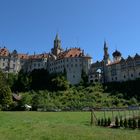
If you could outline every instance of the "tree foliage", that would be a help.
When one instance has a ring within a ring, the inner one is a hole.
[[[140,91],[139,93],[140,89],[140,85],[139,87],[140,83],[140,79],[135,79],[137,80],[133,80],[122,82],[113,82],[105,84],[104,83],[105,91],[111,93],[111,94],[116,96],[119,94],[117,93],[122,93],[123,97],[123,98],[128,99],[134,98],[137,99],[132,101],[133,103],[137,103],[135,102],[136,100],[140,101]]]
[[[60,74],[52,73],[53,74],[48,73],[48,71],[44,69],[39,69],[41,70],[33,70],[33,71],[29,73],[25,73],[22,71],[17,75],[9,75],[7,80],[4,76],[3,78],[3,85],[1,89],[7,93],[10,89],[6,91],[2,88],[7,88],[7,81],[10,86],[12,91],[15,92],[19,92],[23,93],[23,97],[22,101],[21,105],[26,102],[28,103],[28,101],[27,100],[23,100],[26,96],[28,100],[31,96],[31,100],[30,102],[35,110],[38,108],[47,108],[45,109],[59,108],[63,110],[81,110],[88,107],[89,109],[95,107],[95,108],[104,107],[121,107],[131,105],[139,105],[139,92],[137,91],[140,80],[126,82],[120,83],[109,83],[105,85],[97,83],[95,84],[87,84],[87,79],[86,81],[87,76],[86,73],[82,72],[82,74],[83,84],[82,82],[78,85],[73,86],[69,84],[69,83],[66,79],[66,74],[58,73]],[[128,92],[126,87],[130,85],[130,83],[134,83],[131,86],[134,91],[134,97],[132,94],[128,95],[130,91],[133,92],[128,88]],[[29,93],[30,97],[28,95]],[[135,91],[134,89],[135,86]]]
[[[9,105],[13,104],[12,103],[12,96],[11,91],[8,85],[7,85],[5,76],[2,72],[1,70],[0,73],[0,105],[1,105],[3,109],[7,109]]]
[[[67,80],[66,80],[64,76],[58,76],[54,78],[53,78],[51,82],[53,83],[50,85],[53,85],[52,88],[53,91],[56,91],[59,90],[57,91],[61,90],[59,91],[63,90],[61,91],[66,90],[69,88],[69,84]]]

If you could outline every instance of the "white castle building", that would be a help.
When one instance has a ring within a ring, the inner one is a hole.
[[[72,84],[78,84],[81,80],[81,75],[83,70],[87,75],[91,64],[91,57],[87,55],[84,54],[84,51],[79,48],[72,48],[64,50],[62,49],[61,45],[61,41],[58,36],[58,34],[57,34],[54,41],[54,47],[52,48],[50,53],[34,54],[35,55],[21,54],[16,52],[18,51],[14,50],[14,51],[10,53],[8,49],[6,47],[0,48],[0,70],[1,68],[4,72],[11,73],[18,73],[21,69],[25,71],[26,72],[30,72],[34,70],[35,69],[47,69],[49,73],[64,73],[64,71],[66,72],[67,80]]]
[[[0,69],[5,72],[8,73],[17,73],[21,70],[25,71],[26,72],[30,72],[34,70],[35,69],[47,69],[49,73],[62,73],[66,72],[67,80],[72,84],[78,84],[81,80],[82,71],[83,71],[87,74],[89,78],[89,82],[118,82],[137,79],[138,78],[140,78],[140,55],[137,54],[133,57],[129,56],[125,59],[122,57],[120,52],[116,50],[112,55],[113,55],[113,60],[111,60],[108,51],[108,47],[105,41],[104,44],[104,55],[103,60],[99,62],[99,61],[96,62],[91,64],[91,58],[89,55],[85,55],[84,51],[79,48],[72,48],[64,50],[62,49],[61,45],[61,41],[58,36],[58,34],[57,34],[54,41],[54,46],[49,53],[36,54],[32,55],[18,53],[15,49],[13,52],[9,52],[9,51],[6,47],[0,48]]]
[[[113,60],[111,61],[108,51],[108,47],[105,41],[104,44],[104,57],[102,61],[98,61],[92,64],[89,71],[89,82],[120,82],[130,80],[134,80],[138,78],[140,78],[140,55],[136,54],[134,57],[128,56],[129,57],[125,59],[122,57],[120,52],[116,50],[112,55],[113,55]]]

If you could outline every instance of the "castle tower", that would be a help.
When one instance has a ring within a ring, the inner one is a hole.
[[[108,47],[106,41],[104,41],[104,52],[103,65],[103,79],[104,83],[107,82],[108,76],[108,69],[107,65],[111,63],[111,62],[108,51]]]
[[[61,39],[60,41],[59,37],[57,33],[54,41],[54,48],[56,48],[60,49],[61,47]]]
[[[54,46],[51,51],[52,51],[52,54],[56,56],[58,56],[58,54],[62,51],[61,44],[61,39],[60,41],[59,37],[57,33],[54,41]]]
[[[105,64],[109,64],[110,63],[110,59],[108,51],[108,47],[106,41],[104,41],[104,58],[103,59]]]
[[[113,54],[113,60],[116,61],[120,61],[121,59],[121,53],[117,50],[114,52],[113,52],[112,56]]]

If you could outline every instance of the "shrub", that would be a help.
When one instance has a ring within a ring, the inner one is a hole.
[[[121,116],[120,119],[120,127],[123,127],[123,121]]]
[[[140,117],[138,120],[138,127],[140,130]]]
[[[104,119],[102,117],[101,122],[101,126],[105,125],[104,124]]]
[[[98,120],[98,126],[102,125],[101,124],[101,120],[99,118]]]
[[[133,128],[134,130],[137,126],[137,123],[135,119],[133,118],[132,122]]]
[[[107,126],[107,119],[105,117],[104,122],[104,126]]]
[[[126,129],[128,126],[128,122],[126,118],[124,120],[124,124],[123,124]]]
[[[107,125],[110,126],[111,122],[110,116],[107,121]]]
[[[129,128],[132,128],[132,120],[130,119],[129,118],[128,123]]]
[[[2,105],[0,103],[0,112],[2,109]]]
[[[115,119],[115,126],[118,127],[119,127],[119,123],[118,116],[116,116]]]

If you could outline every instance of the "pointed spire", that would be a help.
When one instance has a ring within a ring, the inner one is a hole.
[[[57,32],[55,39],[56,40],[60,40]]]
[[[108,48],[107,45],[106,41],[104,39],[104,49],[107,48]]]
[[[105,63],[106,64],[110,63],[110,59],[108,51],[108,47],[106,41],[104,41],[104,58],[103,59]]]

